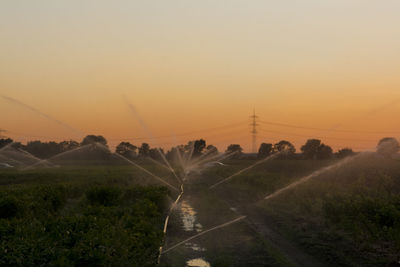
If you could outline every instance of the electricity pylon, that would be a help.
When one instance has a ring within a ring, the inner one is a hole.
[[[253,111],[253,115],[249,117],[252,119],[252,123],[250,125],[252,128],[251,132],[252,136],[252,153],[256,153],[257,151],[257,126],[258,126],[257,122],[258,116],[256,116],[255,112],[255,108]]]

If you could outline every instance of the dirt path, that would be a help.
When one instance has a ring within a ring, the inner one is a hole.
[[[287,262],[291,266],[326,266],[318,260],[308,254],[295,244],[280,234],[277,226],[277,222],[266,216],[265,212],[255,205],[248,205],[240,207],[235,211],[229,207],[235,207],[231,201],[227,201],[227,196],[216,194],[204,195],[205,185],[200,182],[195,184],[189,183],[186,188],[183,200],[193,205],[199,213],[201,224],[205,223],[206,229],[210,226],[215,226],[214,218],[228,218],[237,215],[248,216],[243,221],[244,223],[243,228],[246,225],[252,230],[247,232],[268,247],[267,251],[277,252],[270,255],[276,257],[284,258],[284,262],[283,266],[287,266]],[[177,262],[174,258],[180,255],[186,259],[201,257],[204,252],[194,251],[181,246],[172,251],[172,255],[166,254],[166,261],[170,263]],[[174,230],[167,237],[168,240],[174,240],[172,243],[168,242],[167,249],[181,241],[186,237],[191,237],[176,225]],[[243,263],[247,261],[247,256],[249,261],[259,256],[252,254],[244,254],[242,259]],[[204,206],[208,201],[210,197],[220,203],[214,203],[214,207]],[[211,252],[215,248],[211,243],[203,243],[204,247]],[[208,234],[209,237],[217,236],[221,233],[217,232],[213,234]],[[197,177],[199,182],[199,180],[208,179],[204,177]],[[260,251],[257,253],[267,253]],[[193,231],[193,235],[197,234]],[[177,214],[174,216],[181,216]]]
[[[273,224],[277,223],[261,215],[260,210],[256,207],[246,208],[246,211],[243,213],[248,216],[245,221],[255,231],[275,249],[279,251],[286,259],[289,262],[294,266],[326,266],[316,259],[305,252],[290,241],[285,238],[275,230]]]
[[[263,240],[282,256],[293,266],[327,266],[314,257],[310,255],[291,241],[286,238],[279,233],[277,222],[267,216],[264,211],[255,205],[246,205],[244,206],[239,204],[238,200],[233,200],[230,195],[216,194],[218,198],[228,206],[231,207],[238,207],[235,209],[238,215],[243,215],[247,216],[244,222],[255,232],[253,233]]]

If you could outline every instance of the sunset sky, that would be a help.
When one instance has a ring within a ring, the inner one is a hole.
[[[258,141],[272,143],[285,139],[295,144],[297,149],[309,138],[317,137],[335,149],[349,146],[357,150],[372,149],[380,138],[388,136],[400,138],[400,1],[396,0],[305,0],[299,1],[236,0],[100,1],[9,0],[0,2],[0,128],[9,131],[2,134],[24,142],[31,139],[53,140],[72,139],[81,140],[84,134],[103,134],[112,146],[128,138],[146,137],[146,133],[128,107],[126,98],[136,107],[154,136],[161,137],[149,143],[167,148],[175,144],[202,137],[224,150],[229,143],[240,143],[248,152],[251,147],[250,117],[254,108],[260,119]],[[6,99],[15,99],[40,111],[42,115]],[[66,127],[43,115],[45,114],[71,127]],[[137,145],[147,139],[137,139],[130,141]],[[285,124],[276,126],[265,122]]]

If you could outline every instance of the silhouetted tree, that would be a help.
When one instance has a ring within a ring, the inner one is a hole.
[[[307,159],[316,159],[321,145],[321,141],[317,139],[311,139],[307,140],[306,144],[301,147],[301,151],[303,152],[303,156]]]
[[[157,160],[162,160],[162,155],[161,157],[160,153],[164,155],[164,152],[162,148],[153,148],[149,150],[149,155],[152,159]]]
[[[36,141],[32,141],[28,142],[26,146],[23,149],[35,156],[39,158],[44,159],[52,157],[62,152],[61,147],[58,143],[52,141],[50,142],[42,142],[38,140]]]
[[[139,156],[142,157],[148,157],[150,152],[150,148],[149,144],[145,143],[141,143],[143,144],[139,147]]]
[[[328,159],[332,157],[333,153],[332,147],[322,144],[321,145],[318,152],[317,157],[319,159]]]
[[[128,142],[122,142],[116,147],[116,151],[115,152],[127,158],[129,158],[131,159],[136,157],[137,155],[137,147],[134,145]]]
[[[239,144],[232,144],[228,146],[226,150],[226,153],[234,153],[234,155],[232,155],[232,158],[237,158],[241,156],[243,150]]]
[[[192,158],[195,153],[195,142],[197,141],[190,141],[185,145],[180,145],[176,147],[175,146],[176,150],[172,151],[170,151],[174,153],[169,156],[171,156],[175,159],[173,160],[178,160],[178,154],[177,152],[179,151],[181,156],[184,158],[188,158],[186,159]],[[196,145],[198,146],[201,144],[199,143]],[[205,142],[204,139],[203,141]]]
[[[263,158],[268,156],[272,154],[273,152],[273,145],[268,143],[262,143],[259,148],[258,152],[258,156],[259,158]]]
[[[11,148],[17,149],[21,149],[25,150],[25,145],[24,145],[20,142],[15,142],[9,146],[13,147]]]
[[[377,152],[386,158],[391,158],[393,154],[397,153],[400,149],[400,147],[399,143],[396,138],[391,137],[387,137],[380,140],[377,147]]]
[[[79,147],[79,143],[75,141],[65,141],[58,143],[53,141],[47,142],[42,142],[38,140],[34,141],[32,141],[28,142],[25,146],[18,146],[20,147],[12,146],[15,148],[19,148],[24,150],[39,158],[45,159],[48,158],[55,156],[63,152],[65,152]]]
[[[103,136],[99,135],[98,136],[94,135],[88,135],[82,140],[81,145],[81,146],[90,145],[88,148],[79,152],[79,156],[83,159],[96,160],[105,160],[110,158],[111,156],[111,152],[108,147],[107,142],[107,141]]]
[[[178,159],[178,150],[179,148],[182,152],[183,150],[183,146],[179,146],[177,147],[173,147],[168,151],[167,152],[165,156],[166,156],[167,160],[172,161],[177,161]]]
[[[70,150],[78,148],[80,146],[78,142],[71,140],[69,141],[63,141],[59,143],[60,149],[63,152],[70,151]]]
[[[212,145],[208,145],[206,149],[206,153],[209,155],[211,155],[218,154],[218,150],[217,147],[216,147]]]
[[[355,154],[352,149],[348,148],[342,148],[344,149],[340,149],[336,154],[336,157],[340,159],[342,159],[346,157],[351,156]]]
[[[0,139],[0,148],[1,148],[13,142],[13,140],[9,138],[4,139],[6,138],[2,139]]]
[[[289,141],[283,140],[275,144],[274,145],[274,152],[280,152],[285,151],[285,154],[289,156],[294,154],[296,150],[293,144],[292,145]]]
[[[194,149],[194,142],[196,141],[190,141],[185,145],[183,146],[183,150],[187,152],[188,152]]]
[[[321,140],[315,139],[310,139],[308,140],[307,140],[306,144],[301,147],[302,153],[303,151],[303,156],[307,159],[327,159],[331,157],[332,157],[332,151],[331,147],[326,145],[321,142]]]
[[[107,146],[107,141],[103,136],[89,135],[82,140],[81,145],[83,146],[85,145],[99,143],[105,146]]]
[[[199,140],[195,140],[194,143],[193,153],[193,157],[197,157],[201,155],[203,150],[206,146],[206,144],[205,140],[201,139]]]

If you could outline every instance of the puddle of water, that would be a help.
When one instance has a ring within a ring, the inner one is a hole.
[[[196,233],[197,232],[201,232],[203,228],[201,224],[200,223],[196,223],[195,226]]]
[[[192,243],[188,242],[189,243],[185,243],[185,245],[186,247],[191,249],[195,251],[203,252],[207,250],[206,249],[202,247],[201,247],[197,244],[196,243]]]
[[[196,219],[196,214],[197,214],[194,210],[186,201],[182,201],[181,206],[181,214],[183,225],[183,229],[186,231],[192,231],[201,232],[203,227],[200,223],[196,223],[197,217]]]
[[[181,203],[181,217],[183,224],[183,230],[189,232],[195,231],[199,233],[203,230],[203,226],[199,223],[195,221],[197,220],[196,214],[197,214],[193,207],[188,204],[189,203],[183,200]],[[192,259],[187,261],[187,266],[192,267],[210,267],[210,264],[202,258],[195,258],[197,259]],[[185,247],[192,249],[194,251],[198,252],[202,252],[206,251],[206,249],[195,243],[187,242],[186,244],[185,242]]]
[[[196,258],[198,259],[194,259],[187,261],[187,266],[190,267],[209,267],[211,266],[210,263],[201,258]]]

